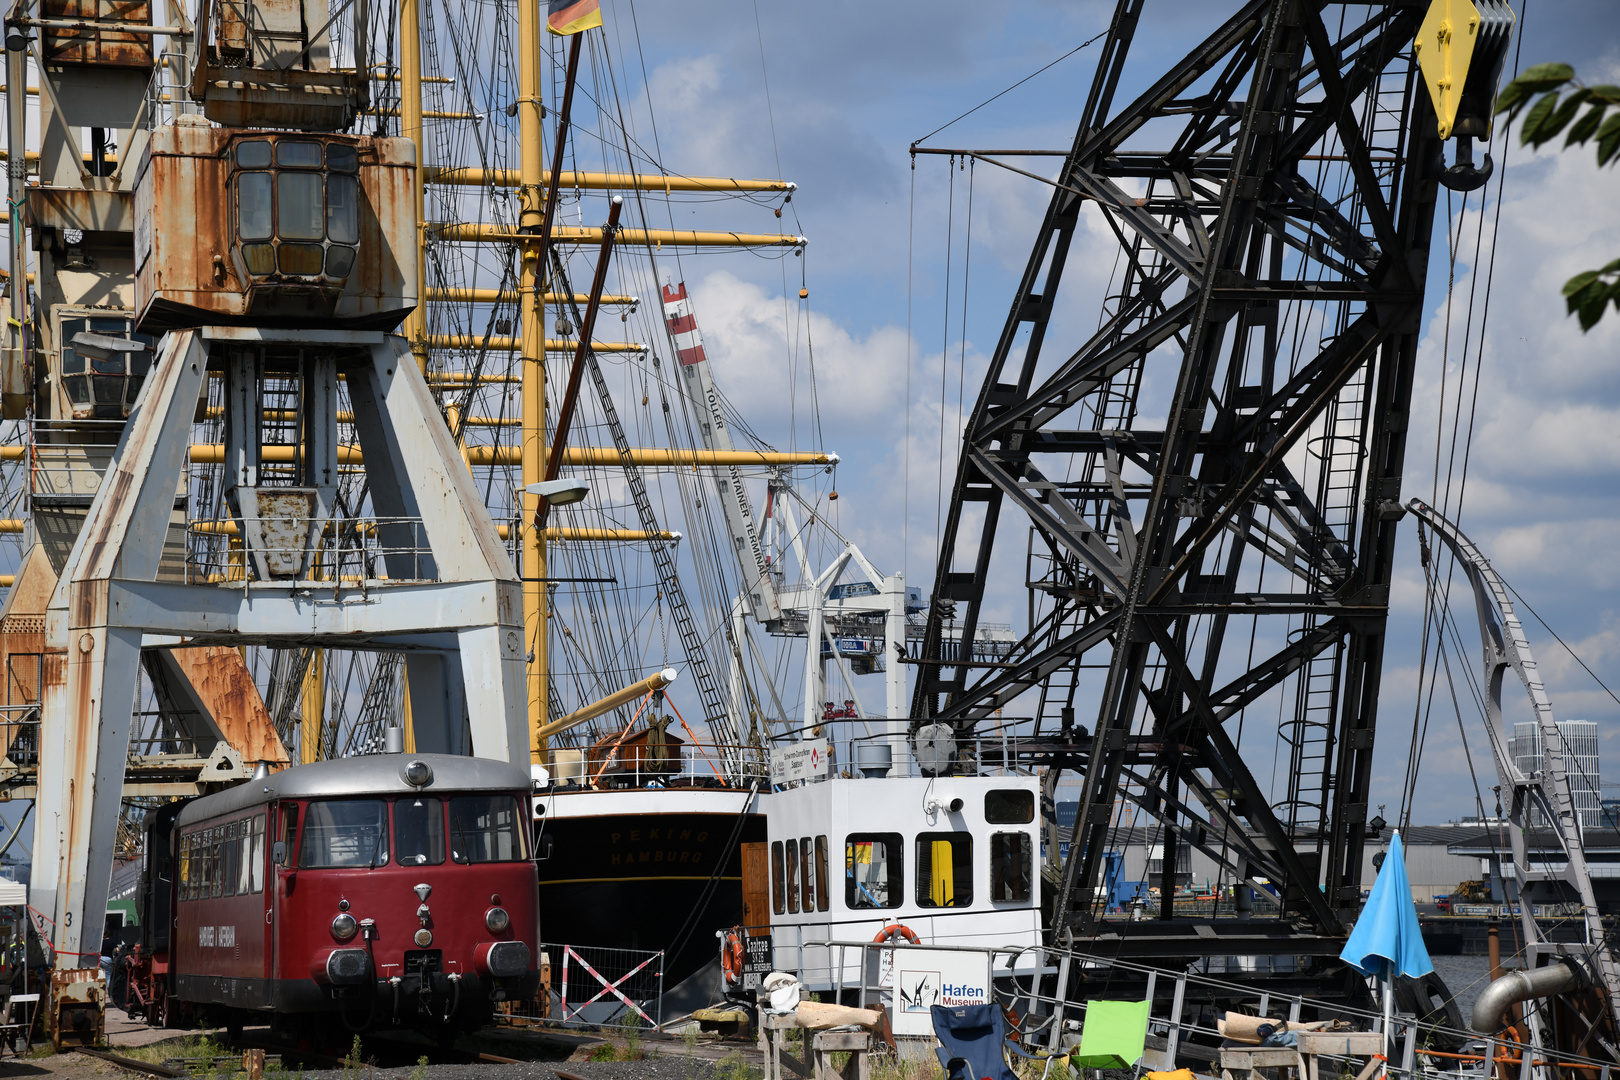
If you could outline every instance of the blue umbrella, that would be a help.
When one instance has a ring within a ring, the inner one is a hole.
[[[1420,977],[1435,970],[1423,940],[1406,870],[1400,837],[1397,830],[1368,898],[1340,955],[1342,960],[1363,974],[1379,978],[1383,987],[1383,999],[1386,1072],[1392,1034],[1393,981],[1396,976]]]
[[[1341,959],[1364,974],[1388,980],[1396,976],[1420,977],[1435,970],[1423,940],[1404,861],[1402,844],[1397,830],[1368,898],[1340,955]]]

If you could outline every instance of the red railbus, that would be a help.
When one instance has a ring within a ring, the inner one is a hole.
[[[538,987],[539,918],[536,873],[530,849],[530,778],[526,769],[503,762],[442,755],[384,754],[309,764],[259,777],[224,792],[161,808],[148,818],[147,855],[140,890],[142,942],[131,964],[127,1008],[155,1024],[178,1027],[197,1020],[233,1028],[267,1020],[288,1030],[325,1024],[355,1031],[404,1027],[450,1033],[486,1024],[497,1001],[531,997]]]

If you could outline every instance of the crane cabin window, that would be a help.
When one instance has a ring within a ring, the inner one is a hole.
[[[986,822],[990,824],[1027,824],[1033,821],[1035,805],[1034,793],[1028,790],[1008,789],[996,789],[986,792],[984,806]]]
[[[1032,892],[1032,844],[1028,833],[997,832],[992,834],[990,840],[990,888],[992,902],[1029,902]]]
[[[388,857],[388,837],[385,801],[370,799],[314,800],[307,805],[297,865],[302,868],[337,868],[376,867],[386,862]]]
[[[917,859],[916,901],[920,907],[969,907],[973,901],[972,878],[972,835],[965,832],[919,834],[916,841]]]
[[[846,836],[846,906],[851,909],[882,909],[899,907],[903,899],[903,842],[899,833],[857,833]]]

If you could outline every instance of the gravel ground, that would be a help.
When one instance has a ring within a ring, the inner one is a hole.
[[[477,1063],[432,1065],[417,1075],[416,1080],[558,1080],[558,1070],[591,1080],[716,1080],[731,1073],[731,1069],[721,1063],[676,1056],[658,1056],[632,1062],[575,1062],[566,1064],[526,1063],[511,1065]],[[365,1069],[363,1077],[410,1079],[415,1068]],[[307,1071],[302,1074],[305,1080],[354,1080],[354,1072],[333,1071]]]

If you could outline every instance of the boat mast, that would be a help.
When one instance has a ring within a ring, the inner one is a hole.
[[[545,530],[531,526],[538,512],[541,498],[528,490],[546,474],[544,271],[537,246],[523,245],[518,289],[521,420],[521,559],[525,636],[532,651],[527,682],[531,753],[537,762],[546,762],[548,740],[539,733],[548,720],[549,684],[547,558]],[[542,19],[539,0],[522,0],[518,3],[520,178],[519,233],[540,232],[543,216],[544,180],[540,38]]]
[[[400,0],[400,62],[399,67],[401,135],[414,143],[418,169],[411,183],[417,233],[416,253],[418,282],[426,289],[425,220],[426,147],[424,139],[420,18],[420,0]],[[427,306],[425,295],[405,320],[403,330],[420,370],[426,374],[428,361],[427,334]],[[356,67],[366,64],[365,57],[356,56]],[[370,73],[365,71],[361,78],[370,79]]]

